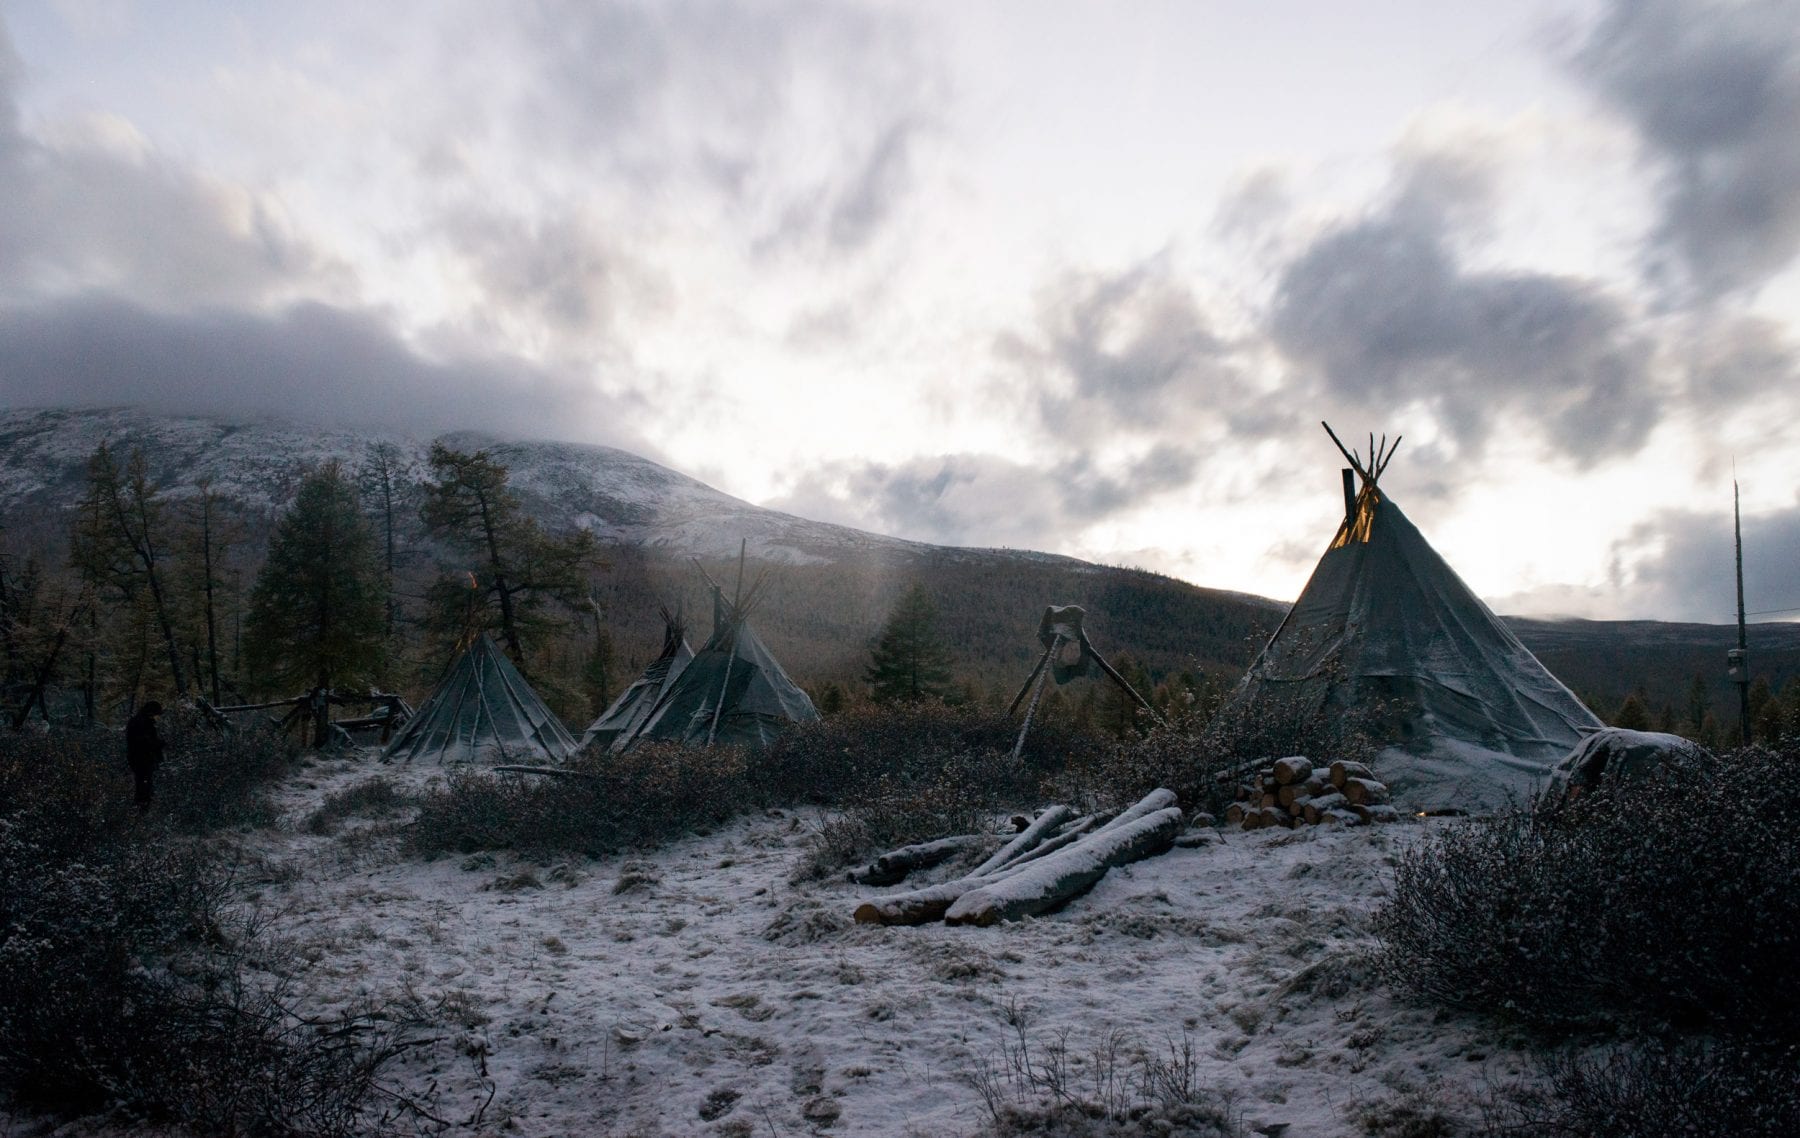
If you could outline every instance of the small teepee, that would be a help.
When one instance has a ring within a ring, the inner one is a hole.
[[[744,594],[741,561],[737,594],[727,603],[721,589],[709,580],[714,602],[714,628],[709,639],[665,690],[639,728],[614,740],[613,750],[622,751],[644,740],[670,741],[692,746],[735,745],[762,750],[794,723],[815,721],[819,716],[809,697],[792,680],[748,623],[765,579],[761,578]]]
[[[1226,710],[1240,713],[1263,700],[1330,713],[1387,700],[1391,705],[1390,747],[1378,772],[1405,806],[1491,808],[1511,800],[1528,800],[1550,767],[1600,722],[1517,638],[1448,566],[1377,483],[1395,449],[1372,441],[1367,464],[1331,436],[1352,466],[1345,473],[1346,516],[1298,600],[1239,685]]]
[[[676,683],[694,657],[694,652],[687,642],[681,616],[663,608],[665,634],[661,653],[631,685],[627,687],[587,729],[578,745],[581,750],[592,748],[597,752],[620,749],[649,717],[665,692]]]
[[[564,761],[576,748],[576,742],[485,632],[480,632],[462,650],[423,706],[385,750],[384,759],[428,759],[444,763],[485,762],[535,764]]]

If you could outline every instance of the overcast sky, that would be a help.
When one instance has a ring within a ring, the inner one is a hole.
[[[138,403],[171,410],[378,421],[420,431],[466,428],[621,445],[771,507],[925,541],[1047,549],[1286,599],[1298,593],[1341,513],[1336,454],[1318,421],[1365,447],[1368,431],[1406,437],[1382,484],[1471,585],[1504,612],[1726,621],[1732,617],[1729,524],[1733,463],[1743,486],[1752,610],[1800,607],[1800,8],[1791,1],[1086,3],[486,3],[0,0],[0,403]]]

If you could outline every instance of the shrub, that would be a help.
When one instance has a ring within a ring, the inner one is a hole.
[[[413,801],[384,776],[363,780],[341,792],[329,794],[306,821],[306,827],[311,833],[326,834],[333,832],[340,821],[350,817],[382,818],[391,816],[407,808]]]
[[[423,797],[412,833],[415,847],[425,853],[509,848],[536,855],[570,850],[592,855],[656,845],[698,826],[716,825],[749,808],[807,803],[856,806],[834,833],[842,839],[839,856],[853,857],[896,834],[904,841],[944,835],[938,826],[965,827],[980,809],[1033,796],[1040,777],[1032,763],[1049,764],[1072,737],[1058,732],[1033,733],[1040,750],[1027,749],[1028,763],[1009,759],[1016,727],[999,715],[929,703],[889,708],[859,708],[827,721],[798,726],[761,754],[723,747],[701,750],[668,744],[641,744],[620,755],[577,756],[556,777],[500,775],[470,769],[452,774],[443,790]]]
[[[1542,1084],[1505,1087],[1489,1106],[1487,1132],[1525,1138],[1557,1138],[1564,1135],[1604,1134],[1618,1138],[1687,1138],[1699,1134],[1778,1138],[1800,1133],[1800,1049],[1750,1045],[1728,1045],[1706,1040],[1656,1041],[1613,1048],[1596,1056],[1565,1052],[1547,1061]]]
[[[276,814],[265,793],[267,785],[291,771],[300,753],[292,740],[269,726],[258,724],[222,730],[192,710],[174,709],[161,718],[167,756],[156,777],[156,810],[165,813],[180,831],[199,834],[227,827],[268,825]],[[124,771],[122,742],[115,742],[117,769]]]
[[[1800,820],[1800,798],[1782,793],[1800,753],[1750,748],[1728,755],[1707,770],[1666,769],[1645,780],[1601,790],[1549,811],[1508,813],[1490,821],[1446,829],[1400,855],[1391,901],[1377,914],[1384,973],[1398,987],[1442,1004],[1504,1015],[1539,1027],[1562,1028],[1622,1021],[1650,1029],[1701,1029],[1733,1037],[1800,1043],[1800,994],[1791,983],[1790,964],[1800,953],[1800,847],[1792,839]]]
[[[502,775],[471,769],[452,772],[443,790],[421,796],[419,813],[411,832],[414,847],[423,853],[513,848],[531,855],[574,850],[591,856],[659,844],[700,825],[717,824],[752,802],[744,776],[744,755],[734,748],[692,749],[669,744],[644,744],[623,755],[578,756],[561,769],[561,777]]]
[[[383,1064],[395,1053],[392,1041],[369,1016],[350,1017],[315,1026],[294,1015],[289,991],[274,975],[250,966],[270,950],[231,906],[232,882],[218,857],[205,842],[175,836],[168,818],[139,819],[132,807],[115,735],[103,732],[4,737],[0,742],[0,1091],[24,1107],[78,1115],[113,1109],[134,1118],[174,1121],[207,1133],[357,1133],[367,1122],[365,1101]]]

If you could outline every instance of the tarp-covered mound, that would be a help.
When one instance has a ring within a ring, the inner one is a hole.
[[[383,758],[411,760],[421,758],[447,763],[487,762],[532,764],[564,761],[576,748],[574,739],[485,632],[462,651],[424,705],[388,746]]]
[[[1336,713],[1385,707],[1376,725],[1392,744],[1378,772],[1402,807],[1488,809],[1531,799],[1553,763],[1578,742],[1584,729],[1600,727],[1598,719],[1553,676],[1447,565],[1394,503],[1366,478],[1353,507],[1301,595],[1232,697],[1237,712],[1258,701],[1280,701],[1287,713]]]
[[[1589,735],[1552,769],[1543,796],[1546,801],[1555,801],[1605,785],[1620,785],[1642,780],[1662,769],[1673,766],[1696,769],[1711,761],[1711,754],[1696,743],[1677,735],[1616,728],[1604,728]]]

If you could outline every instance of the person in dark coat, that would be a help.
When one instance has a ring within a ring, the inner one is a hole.
[[[163,758],[164,743],[157,729],[155,720],[164,710],[158,701],[152,700],[145,703],[127,722],[125,730],[126,759],[134,777],[135,799],[139,813],[146,812],[152,800],[154,775]]]

